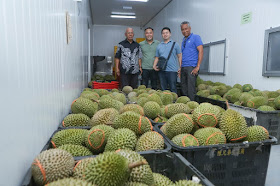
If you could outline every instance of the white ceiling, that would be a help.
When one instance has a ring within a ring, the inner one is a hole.
[[[150,0],[147,2],[135,2],[124,0],[90,0],[92,14],[93,20],[93,24],[100,25],[119,25],[134,26],[138,26],[142,27],[146,24],[159,12],[169,3],[173,0]],[[112,18],[110,17],[111,13],[112,12],[132,12],[136,14],[136,19],[120,19]],[[124,11],[123,6],[131,6],[133,10],[125,10]]]

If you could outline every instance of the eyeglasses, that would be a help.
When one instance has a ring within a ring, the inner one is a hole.
[[[187,39],[185,39],[183,43],[184,48],[185,48]]]

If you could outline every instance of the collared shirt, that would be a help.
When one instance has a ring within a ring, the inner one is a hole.
[[[134,41],[133,40],[131,44],[126,38],[125,40],[119,43],[118,46],[115,57],[116,58],[120,59],[120,72],[126,74],[137,74],[139,71],[139,61],[138,63],[139,58],[142,58],[142,54],[140,46],[137,42]]]
[[[170,57],[167,63],[167,66],[165,71],[177,72],[179,69],[179,62],[177,56],[177,55],[181,53],[181,51],[178,43],[175,43],[175,44]],[[174,41],[172,40],[171,40],[167,43],[161,42],[157,47],[156,53],[156,57],[163,57],[167,59],[172,46]]]
[[[160,42],[156,40],[152,40],[154,41],[150,44],[149,44],[146,39],[145,41],[140,42],[141,50],[143,55],[142,60],[142,69],[153,69],[153,64],[155,57],[156,53],[156,49],[158,45]]]
[[[198,53],[199,53],[197,49],[198,46],[203,45],[203,44],[199,35],[196,35],[192,33],[186,38],[184,36],[182,43],[182,48],[181,46],[182,52],[182,67],[192,66],[195,67],[197,66],[198,58]]]

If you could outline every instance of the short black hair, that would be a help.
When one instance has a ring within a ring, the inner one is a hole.
[[[163,30],[168,30],[171,34],[171,31],[169,27],[164,27],[163,29],[162,27],[161,34]]]
[[[148,27],[143,30],[146,31],[148,29],[152,29],[150,30],[154,31],[152,27]]]

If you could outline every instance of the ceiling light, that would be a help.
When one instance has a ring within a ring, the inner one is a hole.
[[[135,19],[136,17],[137,16],[127,15],[111,15],[112,18],[122,18],[131,19]]]
[[[120,18],[135,19],[136,18],[135,13],[131,12],[111,12],[111,17],[114,18]]]
[[[150,0],[125,0],[128,1],[141,2],[148,2]]]
[[[111,15],[124,15],[135,16],[135,13],[131,12],[111,12]]]
[[[132,7],[130,6],[123,6],[123,9],[132,10]]]

